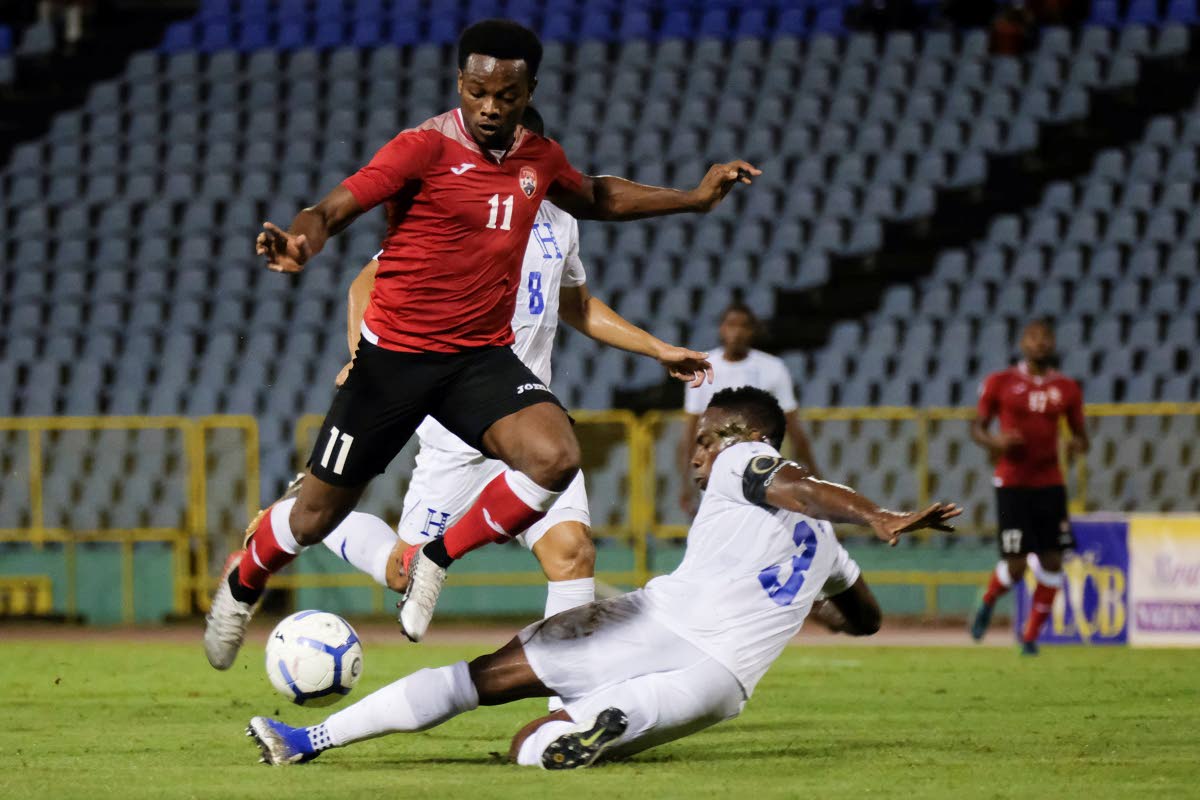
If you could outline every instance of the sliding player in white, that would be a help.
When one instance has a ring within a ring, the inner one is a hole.
[[[288,764],[311,760],[322,751],[390,733],[422,731],[481,705],[496,705],[524,698],[559,695],[566,707],[525,726],[512,740],[510,755],[520,764],[560,770],[589,765],[602,755],[623,756],[684,736],[738,715],[762,676],[798,631],[814,602],[824,595],[849,620],[877,615],[878,609],[856,565],[834,537],[832,521],[869,526],[880,539],[895,544],[901,533],[926,527],[950,531],[949,520],[962,512],[956,505],[939,503],[915,513],[886,511],[846,487],[817,480],[806,469],[780,456],[786,421],[778,402],[763,390],[745,387],[717,392],[700,420],[692,461],[694,480],[705,493],[689,535],[685,559],[672,574],[654,579],[642,590],[582,606],[529,626],[500,650],[472,661],[420,671],[383,688],[310,728],[293,728],[271,718],[253,717],[246,734],[256,738],[267,764]]]
[[[512,350],[547,387],[551,381],[551,355],[559,319],[600,343],[657,359],[673,377],[697,385],[713,378],[707,354],[669,345],[624,319],[587,290],[585,270],[579,256],[578,223],[569,215],[545,200],[539,209],[525,253],[513,324],[515,339]],[[406,493],[397,535],[381,518],[354,511],[323,541],[330,550],[380,583],[402,593],[407,588],[406,560],[417,548],[458,521],[488,483],[505,470],[505,463],[481,455],[429,416],[417,430],[420,442],[415,471]],[[544,517],[517,538],[536,556],[548,580],[545,616],[593,601],[595,553],[591,539],[588,501],[581,471]],[[379,263],[373,260],[364,267],[349,289],[348,342],[352,356],[357,349],[362,321]],[[533,107],[527,108],[521,124],[541,135],[544,122]],[[286,504],[299,486],[296,481],[275,507]],[[337,378],[340,385],[353,364],[348,364]]]

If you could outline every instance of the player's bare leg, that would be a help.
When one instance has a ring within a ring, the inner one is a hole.
[[[877,600],[871,591],[864,578],[860,575],[853,585],[844,591],[825,599],[815,602],[810,616],[831,631],[845,633],[852,636],[870,636],[879,631],[882,618],[882,613]]]
[[[213,667],[224,670],[232,665],[243,642],[247,626],[265,590],[269,577],[292,561],[303,547],[320,542],[353,509],[365,487],[335,487],[306,472],[294,497],[286,495],[259,514],[248,533],[245,549],[231,556],[213,597],[210,611],[207,617],[204,641],[206,656]]]
[[[555,403],[541,401],[501,418],[491,425],[482,437],[484,448],[510,468],[486,485],[474,504],[445,535],[405,554],[404,568],[409,577],[407,595],[400,612],[400,622],[405,633],[412,641],[419,641],[428,629],[449,565],[467,553],[490,542],[506,542],[542,518],[579,472],[580,460],[579,446],[565,411]]]
[[[1030,612],[1021,637],[1021,652],[1026,655],[1037,655],[1037,639],[1045,622],[1052,610],[1054,598],[1063,584],[1062,563],[1063,554],[1061,550],[1046,550],[1031,556],[1028,560],[1037,583],[1032,594]]]
[[[548,696],[552,693],[545,687],[529,665],[520,641],[514,638],[498,650],[468,663],[462,661],[441,668],[420,670],[385,687],[329,717],[320,725],[296,728],[266,717],[253,717],[246,734],[256,739],[262,752],[262,760],[273,765],[301,763],[316,757],[323,750],[392,733],[424,731],[481,705],[496,705],[527,698]]]

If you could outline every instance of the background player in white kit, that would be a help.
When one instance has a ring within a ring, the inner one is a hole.
[[[684,397],[685,422],[681,435],[678,451],[681,474],[686,474],[690,460],[699,418],[716,392],[722,389],[751,385],[773,395],[784,411],[787,424],[787,435],[798,461],[819,476],[809,441],[800,422],[792,377],[783,359],[751,347],[759,329],[759,320],[752,309],[740,301],[734,301],[722,312],[718,329],[719,346],[711,351],[710,358],[716,366],[714,382],[685,389]],[[680,492],[679,503],[684,512],[690,515],[695,513],[697,499],[695,489],[688,481],[684,481]]]
[[[586,289],[586,274],[579,255],[579,236],[577,220],[548,202],[542,202],[527,246],[513,321],[515,354],[548,387],[551,381],[551,355],[559,319],[604,344],[658,359],[675,377],[696,384],[713,378],[705,354],[669,345],[623,319]],[[420,441],[415,470],[406,493],[397,537],[380,518],[354,511],[323,541],[330,550],[386,586],[402,592],[405,588],[402,559],[409,546],[419,546],[457,522],[488,483],[505,470],[505,465],[468,446],[430,417],[417,430]],[[590,519],[584,477],[581,471],[542,519],[517,538],[535,554],[548,580],[546,617],[593,600],[595,553],[590,536]],[[373,283],[377,262],[368,263],[350,287],[347,339],[352,356],[358,345],[362,318]],[[541,135],[544,122],[533,107],[527,108],[521,124]],[[340,384],[349,373],[350,363],[337,378]]]
[[[561,769],[591,765],[600,755],[623,756],[670,741],[738,715],[766,671],[801,627],[814,601],[825,594],[853,617],[860,597],[871,597],[858,568],[834,536],[831,521],[870,526],[879,539],[895,544],[901,533],[926,527],[951,531],[948,521],[962,512],[956,505],[938,503],[913,513],[887,511],[845,487],[821,481],[779,454],[785,426],[783,412],[771,394],[751,387],[719,391],[700,420],[692,461],[693,478],[706,493],[689,533],[685,559],[673,573],[654,579],[642,590],[582,606],[527,627],[500,650],[471,662],[415,672],[310,728],[294,728],[265,717],[252,718],[247,734],[256,738],[268,763],[285,764],[311,760],[323,750],[390,733],[422,731],[478,706],[556,694],[565,701],[564,709],[530,723],[515,736],[509,753],[519,764]]]

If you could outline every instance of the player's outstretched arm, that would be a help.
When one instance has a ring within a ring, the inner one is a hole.
[[[310,259],[322,250],[328,238],[340,232],[362,213],[363,209],[347,188],[340,184],[317,204],[302,210],[297,214],[288,230],[284,231],[271,222],[264,222],[262,231],[256,239],[256,253],[266,259],[266,266],[273,271],[294,273],[299,272]]]
[[[616,176],[585,176],[576,192],[559,187],[552,190],[549,197],[553,203],[577,218],[614,221],[629,220],[687,212],[700,213],[710,211],[728,194],[737,183],[751,184],[754,177],[762,172],[746,161],[736,160],[727,163],[713,165],[697,187],[688,191],[644,185]]]
[[[592,296],[585,285],[562,288],[559,313],[564,322],[590,338],[612,347],[656,359],[665,367],[673,378],[688,382],[695,387],[713,379],[712,365],[708,360],[708,354],[668,344],[625,319],[600,299]]]
[[[757,476],[769,476],[764,499],[768,505],[837,523],[848,523],[870,527],[878,538],[894,546],[902,533],[928,528],[943,531],[953,531],[949,521],[963,512],[956,504],[935,503],[920,512],[897,512],[884,509],[848,487],[817,479],[805,468],[785,461],[781,467],[777,459],[765,456],[753,460],[747,470],[747,487],[756,482],[763,485]],[[755,467],[761,458],[766,461]]]

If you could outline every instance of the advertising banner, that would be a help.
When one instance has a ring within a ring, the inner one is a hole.
[[[1072,529],[1077,541],[1077,551],[1065,553],[1063,569],[1066,584],[1056,595],[1052,613],[1038,641],[1044,644],[1124,644],[1128,641],[1127,592],[1131,553],[1128,546],[1128,523],[1124,520],[1076,518],[1072,520]],[[1032,593],[1036,583],[1031,569],[1027,569],[1024,580],[1014,591],[1016,603],[1015,630],[1019,639],[1030,610]]]
[[[1129,522],[1129,542],[1131,561],[1129,603],[1130,643],[1136,646],[1200,646],[1200,516],[1132,516]]]

